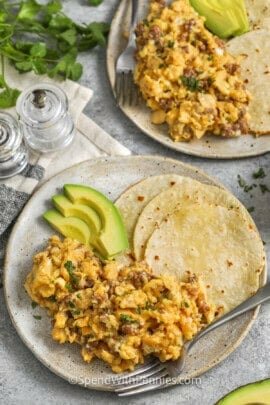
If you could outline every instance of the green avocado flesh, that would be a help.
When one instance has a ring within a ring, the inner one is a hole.
[[[68,237],[75,239],[84,244],[89,244],[90,242],[91,233],[89,228],[85,222],[78,218],[74,217],[64,218],[59,212],[55,210],[49,210],[42,216],[56,231],[60,232],[63,236]]]
[[[72,201],[72,203],[85,205],[96,211],[100,218],[101,222],[101,230],[97,239],[97,247],[102,250],[102,254],[107,258],[111,258],[128,248],[128,241],[125,228],[120,214],[114,204],[102,194],[96,190],[86,186],[80,185],[68,184],[64,186],[64,192],[68,199]]]
[[[197,12],[206,19],[205,24],[209,30],[221,38],[229,38],[235,36],[241,35],[249,30],[249,24],[244,0],[190,0],[190,3]]]
[[[128,241],[124,224],[120,215],[117,209],[111,201],[98,191],[86,186],[72,184],[63,186],[65,195],[55,195],[52,199],[54,205],[56,209],[47,211],[44,215],[45,220],[55,229],[63,235],[92,246],[100,256],[106,259],[111,259],[128,248]]]
[[[228,394],[220,400],[218,402],[216,405],[270,405],[270,379],[260,381],[256,382],[240,387],[232,392]]]
[[[101,221],[99,215],[91,207],[81,204],[73,204],[68,198],[63,195],[55,195],[52,199],[54,205],[57,210],[65,217],[76,217],[81,219],[87,224],[94,235],[98,234],[101,229]]]

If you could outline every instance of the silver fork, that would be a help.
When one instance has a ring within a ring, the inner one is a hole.
[[[139,0],[131,0],[131,4],[132,12],[131,20],[130,33],[128,43],[125,49],[122,53],[118,58],[116,64],[116,74],[114,90],[115,95],[118,105],[122,104],[124,106],[128,102],[129,105],[137,105],[139,97],[138,91],[133,79],[133,73],[135,65],[134,54],[136,49],[135,38],[135,30],[137,22],[138,10],[139,4]]]
[[[114,379],[115,392],[120,396],[129,396],[150,391],[164,387],[170,383],[172,378],[174,379],[180,375],[184,367],[186,358],[189,352],[189,351],[198,340],[210,332],[229,321],[267,301],[270,300],[270,282],[263,287],[260,288],[256,294],[242,303],[234,309],[217,320],[204,329],[192,340],[188,341],[184,344],[181,356],[178,360],[165,363],[161,363],[157,360],[150,361],[149,363],[138,368],[133,372],[127,374]]]

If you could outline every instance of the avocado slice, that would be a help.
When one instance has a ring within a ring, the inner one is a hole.
[[[209,30],[221,38],[229,38],[229,37],[241,35],[249,30],[249,23],[244,0],[190,0],[190,3],[195,10],[206,19],[205,24]]]
[[[218,401],[216,405],[246,405],[250,404],[257,405],[270,405],[270,379],[266,379],[261,381],[256,382],[240,387],[228,394],[224,397]]]
[[[89,228],[87,224],[80,219],[75,217],[64,218],[58,211],[54,210],[49,210],[43,214],[43,217],[53,228],[64,236],[77,240],[82,243],[88,245],[90,241],[91,233]]]
[[[85,222],[89,227],[93,235],[97,235],[101,229],[101,221],[99,216],[95,210],[88,206],[81,204],[73,204],[68,198],[63,195],[55,195],[52,199],[54,205],[57,210],[65,217],[75,217],[79,218]]]
[[[104,257],[111,258],[128,248],[128,241],[126,231],[120,213],[114,204],[106,197],[101,193],[94,189],[83,185],[69,184],[64,185],[64,193],[73,203],[87,205],[97,212],[101,220],[101,230],[96,242]]]

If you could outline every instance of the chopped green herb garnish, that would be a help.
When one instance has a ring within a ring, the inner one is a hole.
[[[48,300],[54,303],[57,302],[56,297],[53,295],[49,297]]]
[[[79,293],[77,295],[76,293],[76,297],[79,299],[82,299],[82,297],[80,293]]]
[[[160,63],[159,68],[164,68],[165,66],[165,64],[161,64]]]
[[[247,208],[248,212],[250,212],[250,213],[255,211],[255,207],[253,206],[249,207],[248,210]]]
[[[141,314],[142,310],[142,308],[141,307],[137,307],[136,309],[136,313]]]
[[[213,55],[209,55],[207,59],[209,60],[207,61],[212,61],[213,59]]]
[[[184,303],[183,303],[186,309],[187,308],[189,307],[189,305],[185,300]]]
[[[66,283],[65,287],[69,292],[73,292],[74,290],[71,284],[70,283]]]
[[[78,315],[82,312],[78,309],[77,310],[73,310],[72,313],[74,315]]]
[[[74,308],[75,308],[75,304],[71,301],[68,302],[69,307]]]
[[[253,189],[253,185],[245,185],[244,188],[244,192],[248,192],[252,190]]]
[[[193,76],[181,76],[180,78],[182,82],[182,83],[189,91],[194,92],[203,90],[202,89],[201,84],[202,83]]]
[[[133,323],[138,321],[134,319],[130,316],[126,314],[121,314],[120,317],[121,322],[126,323]]]
[[[36,320],[40,320],[43,318],[39,315],[33,315],[33,316]]]
[[[77,278],[74,274],[74,270],[77,268],[73,265],[72,261],[67,261],[64,265],[64,266],[68,272],[68,273],[70,277],[71,282],[73,285],[77,285],[79,280],[78,277]]]
[[[254,179],[261,178],[267,177],[266,176],[265,172],[263,168],[259,168],[257,172],[254,172],[252,176],[253,176]]]
[[[246,182],[238,173],[237,177],[239,186],[242,188],[244,188],[246,186]]]
[[[169,42],[168,40],[168,46],[169,48],[173,48],[174,46],[174,41],[170,40]]]
[[[263,194],[267,193],[265,192],[270,192],[270,189],[264,184],[259,184],[260,189]]]
[[[32,301],[31,305],[34,310],[36,308],[38,304],[36,302]]]

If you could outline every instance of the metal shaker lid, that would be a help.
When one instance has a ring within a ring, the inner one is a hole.
[[[55,124],[59,120],[65,116],[68,110],[68,101],[65,93],[58,86],[47,83],[42,83],[31,86],[22,92],[17,101],[17,111],[22,122],[27,125],[38,128],[47,128]]]

